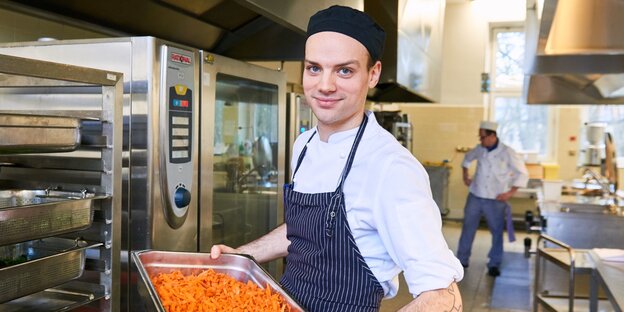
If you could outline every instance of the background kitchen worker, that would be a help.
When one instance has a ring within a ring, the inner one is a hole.
[[[468,268],[472,245],[482,215],[484,216],[492,236],[492,245],[488,255],[488,274],[495,277],[500,275],[499,269],[503,256],[503,231],[507,219],[507,229],[510,234],[510,240],[514,241],[510,207],[507,202],[519,188],[526,187],[528,180],[528,173],[523,161],[512,148],[499,141],[496,131],[498,127],[497,123],[483,120],[480,124],[479,134],[480,144],[466,154],[462,163],[463,171],[463,178],[465,185],[469,187],[469,193],[464,210],[464,220],[460,237],[457,255],[463,266]],[[474,179],[470,179],[468,170],[473,160],[477,160],[477,166]]]
[[[293,183],[285,186],[285,223],[259,239],[236,249],[221,245],[212,246],[211,255],[216,258],[223,252],[250,253],[259,263],[286,256],[286,268],[280,284],[309,311],[378,311],[382,298],[396,295],[398,288],[398,274],[403,271],[410,291],[416,298],[403,309],[413,311],[461,311],[461,297],[456,284],[463,276],[463,268],[448,247],[441,232],[441,219],[438,208],[433,200],[426,171],[410,152],[401,146],[394,137],[380,126],[371,112],[365,110],[367,92],[377,84],[381,71],[380,59],[385,39],[385,32],[365,13],[347,7],[333,6],[313,15],[308,23],[303,79],[304,94],[318,120],[318,126],[300,135],[293,146]]]

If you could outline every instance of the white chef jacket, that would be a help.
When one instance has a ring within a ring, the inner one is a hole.
[[[510,147],[499,141],[496,148],[491,151],[479,144],[465,155],[462,165],[465,168],[469,168],[472,161],[477,159],[477,168],[472,182],[469,187],[469,191],[477,197],[489,199],[494,199],[500,194],[509,191],[512,186],[521,188],[526,187],[528,180],[528,172],[520,156]]]
[[[364,259],[383,288],[387,299],[395,296],[398,290],[398,274],[403,270],[410,293],[416,296],[424,291],[445,288],[453,281],[460,281],[463,277],[463,268],[448,246],[442,234],[440,211],[432,197],[428,176],[423,166],[388,132],[379,125],[371,112],[367,112],[369,120],[355,156],[353,165],[344,185],[347,220],[356,243]],[[294,191],[305,193],[335,192],[358,129],[354,129],[332,134],[326,142],[321,142],[317,133],[309,143],[305,157],[295,177]],[[293,148],[292,168],[294,168],[305,144],[316,129],[312,129],[298,136]]]

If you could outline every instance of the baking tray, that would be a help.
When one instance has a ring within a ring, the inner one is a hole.
[[[132,259],[143,282],[138,284],[138,290],[146,305],[148,311],[166,312],[149,277],[162,273],[168,273],[178,270],[185,275],[197,274],[210,268],[219,273],[224,273],[243,283],[251,281],[263,289],[268,284],[273,290],[281,295],[290,306],[292,311],[305,311],[265,270],[252,258],[246,255],[236,254],[223,254],[217,259],[212,259],[209,253],[178,252],[145,250],[132,252]]]
[[[0,303],[8,301],[56,286],[81,276],[84,270],[85,256],[85,250],[103,244],[101,243],[90,244],[84,241],[58,238],[47,238],[31,241],[9,246],[0,246],[0,255],[23,258],[24,262],[0,268]]]
[[[75,150],[79,145],[81,140],[80,119],[71,117],[10,114],[0,113],[0,154],[25,153],[64,152]]]
[[[91,226],[93,219],[94,202],[109,196],[98,196],[84,192],[67,192],[48,190],[0,190],[0,239],[0,245],[4,245],[57,235],[87,228]]]

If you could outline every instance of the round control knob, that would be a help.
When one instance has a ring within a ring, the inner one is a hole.
[[[178,208],[182,208],[188,206],[191,200],[191,193],[186,189],[182,187],[178,187],[175,192],[174,199],[175,203]]]

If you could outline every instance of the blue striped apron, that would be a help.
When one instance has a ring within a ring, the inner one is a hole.
[[[347,221],[343,189],[344,182],[351,168],[356,151],[365,129],[368,118],[366,114],[359,128],[337,188],[334,192],[308,194],[294,191],[292,183],[284,186],[285,218],[287,226],[287,236],[290,241],[285,272],[281,280],[282,286],[300,302],[308,311],[378,311],[384,291],[363,258],[356,244]],[[293,180],[304,158],[307,148],[307,143],[298,160],[293,176]],[[315,132],[308,142],[315,136]]]

